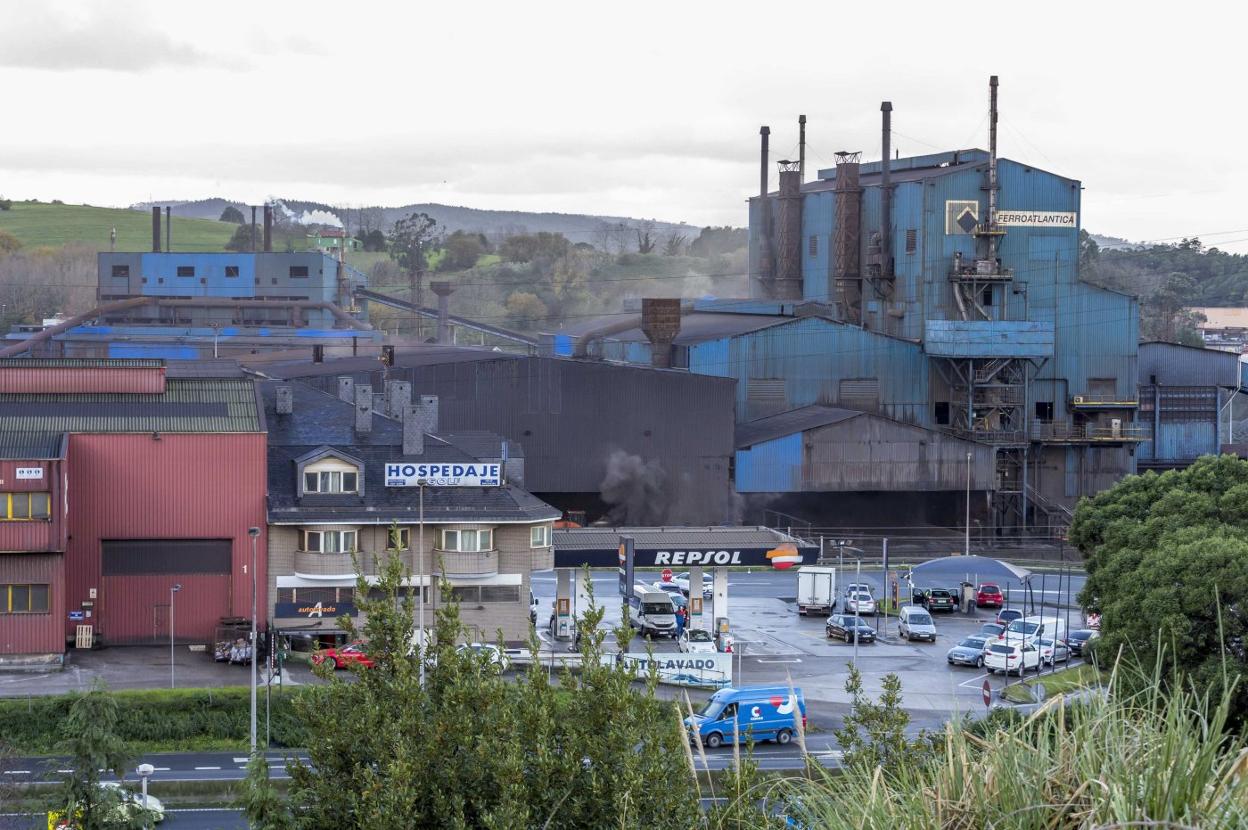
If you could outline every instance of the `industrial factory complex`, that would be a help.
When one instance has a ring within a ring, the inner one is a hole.
[[[973,522],[978,541],[1060,537],[1077,502],[1135,472],[1179,468],[1208,453],[1239,452],[1231,431],[1246,372],[1237,354],[1140,340],[1136,299],[1084,282],[1079,274],[1080,181],[999,155],[994,77],[986,149],[957,149],[905,159],[891,152],[892,104],[881,105],[883,158],[864,163],[857,152],[838,152],[836,166],[807,174],[804,160],[772,160],[769,128],[762,128],[759,189],[748,205],[750,297],[635,300],[624,312],[542,333],[513,332],[474,319],[471,308],[454,309],[453,284],[434,283],[435,308],[388,296],[330,252],[272,252],[267,213],[255,252],[175,253],[155,208],[151,251],[99,253],[97,307],[70,320],[11,333],[0,349],[0,663],[60,660],[70,647],[166,641],[208,642],[226,621],[249,616],[254,578],[265,627],[321,643],[339,634],[338,617],[356,615],[357,574],[372,582],[387,551],[403,558],[410,590],[435,607],[444,581],[474,639],[521,641],[529,634],[531,573],[559,568],[559,601],[572,592],[571,568],[607,558],[628,525],[654,550],[692,537],[710,551],[718,528],[762,524],[767,510],[819,527],[933,528],[953,535]],[[373,303],[384,303],[430,320],[428,343],[388,339],[368,322]],[[762,562],[776,545],[817,556],[802,534],[752,527],[748,535]],[[556,526],[595,524],[579,539]]]

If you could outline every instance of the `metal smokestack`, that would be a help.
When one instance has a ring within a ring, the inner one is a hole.
[[[434,281],[430,283],[430,288],[438,299],[437,340],[439,344],[450,344],[451,340],[449,317],[449,297],[454,291],[454,287],[450,282],[440,281]]]
[[[251,247],[253,254],[257,249],[257,230],[256,207],[252,205],[251,210]]]
[[[832,271],[833,281],[830,294],[838,304],[840,320],[853,324],[861,324],[862,273],[861,268],[860,243],[861,209],[860,166],[861,152],[840,151],[836,153],[835,199],[836,219],[834,238]]]
[[[892,104],[888,100],[881,103],[882,121],[882,154],[881,177],[881,220],[880,224],[881,242],[881,277],[892,277],[892,248],[891,175],[891,120]]]
[[[171,234],[172,222],[171,206],[166,206],[165,211],[166,224],[165,228],[166,240],[166,251],[172,252]]]
[[[768,180],[769,138],[770,130],[768,126],[762,126],[760,130],[761,144],[760,167],[759,216],[759,230],[758,239],[759,251],[758,270],[759,280],[762,285],[764,295],[769,296],[772,290],[772,282],[773,270],[772,266],[770,206]]]
[[[778,236],[776,250],[776,275],[773,288],[773,297],[782,300],[800,300],[802,296],[802,201],[799,163],[782,159],[779,163]]]
[[[263,208],[263,252],[272,252],[273,207],[266,203]]]
[[[161,252],[161,209],[158,205],[151,208],[152,216],[152,252]]]
[[[988,187],[989,204],[987,221],[989,261],[995,264],[996,256],[997,198],[998,192],[997,144],[998,100],[998,76],[993,74],[990,78],[990,116],[989,120],[990,130],[989,189]]]
[[[806,116],[802,113],[798,118],[799,128],[799,166],[800,182],[804,184],[805,176],[806,140],[805,136],[806,128]]]

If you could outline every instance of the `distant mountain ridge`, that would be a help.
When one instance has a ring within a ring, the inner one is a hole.
[[[354,232],[359,225],[361,216],[366,213],[375,221],[379,210],[381,227],[387,231],[398,220],[412,213],[425,213],[434,218],[442,229],[449,232],[460,230],[491,235],[546,232],[561,233],[574,242],[595,242],[594,236],[607,230],[638,229],[647,224],[657,234],[683,233],[693,239],[701,227],[680,223],[624,217],[566,213],[489,210],[429,203],[410,204],[397,207],[338,207],[322,203],[291,199],[277,199],[291,211],[300,216],[331,214]],[[157,201],[138,203],[130,207],[135,210],[147,211],[153,206],[171,206],[173,215],[190,218],[219,219],[226,207],[234,206],[250,219],[249,205],[220,197],[190,201]]]

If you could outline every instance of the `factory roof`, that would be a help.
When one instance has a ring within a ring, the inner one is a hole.
[[[344,375],[376,371],[382,368],[380,355],[331,357],[319,362],[312,360],[305,352],[287,352],[246,356],[239,360],[243,365],[266,376],[278,379],[332,375]],[[486,348],[427,344],[414,347],[399,347],[395,349],[394,368],[404,368],[451,363],[494,360],[518,359],[522,356],[507,352],[496,351]]]
[[[244,433],[265,431],[252,382],[248,379],[206,379],[168,378],[162,393],[12,393],[0,394],[0,435],[12,432],[35,433],[84,432],[89,433],[127,433],[150,432],[181,433]]]
[[[865,414],[856,410],[820,405],[812,405],[780,413],[740,424],[736,427],[735,440],[737,449],[745,449],[754,445],[792,434],[848,420]]]
[[[64,458],[66,451],[65,434],[55,432],[0,432],[0,459],[9,460],[48,460]]]
[[[631,537],[636,548],[663,547],[763,547],[788,542],[804,546],[809,544],[777,530],[759,526],[704,526],[700,527],[600,527],[557,529],[552,533],[555,550],[618,549],[621,535]]]
[[[741,335],[806,318],[782,315],[724,312],[704,312],[695,310],[683,315],[680,324],[680,330],[673,343],[683,345]],[[623,320],[618,315],[597,318],[571,327],[560,333],[577,337],[585,337],[604,327]],[[640,316],[637,315],[638,326],[627,330],[606,335],[605,339],[621,341],[649,342],[640,326]]]
[[[108,368],[139,369],[156,369],[164,366],[164,361],[160,359],[59,357],[55,358],[31,357],[12,357],[8,358],[0,358],[0,368],[45,369],[85,369]]]

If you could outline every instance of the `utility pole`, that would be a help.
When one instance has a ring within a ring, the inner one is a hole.
[[[251,608],[251,629],[250,638],[251,642],[250,713],[250,751],[253,758],[256,752],[257,744],[257,661],[258,634],[257,629],[257,539],[260,533],[260,527],[249,527],[248,532],[251,544],[251,581],[252,585]]]
[[[970,552],[970,503],[971,481],[971,471],[972,453],[968,451],[966,456],[967,460],[967,473],[966,486],[965,509],[965,530],[964,555],[969,556]]]
[[[860,603],[858,600],[857,588],[855,588],[854,598],[854,624],[855,630],[853,656],[853,667],[857,668],[858,649],[859,639]],[[861,558],[856,559],[856,584],[861,584]]]
[[[424,478],[417,481],[419,492],[419,515],[417,560],[418,578],[418,636],[420,664],[419,675],[420,688],[425,688],[426,672],[425,668],[426,660],[426,649],[424,625],[424,596],[425,592],[424,577],[424,547],[423,543],[424,533],[424,510],[423,505],[425,488],[428,482]]]

